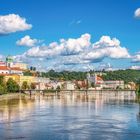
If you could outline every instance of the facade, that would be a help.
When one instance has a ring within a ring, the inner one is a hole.
[[[119,88],[124,89],[124,81],[120,80],[113,80],[115,81],[111,80],[105,81],[101,78],[101,76],[96,75],[98,74],[94,74],[92,75],[88,75],[87,80],[88,80],[88,84],[94,83],[94,84],[96,88],[97,90],[97,88],[100,89],[106,88],[107,89],[115,89]]]
[[[21,69],[26,70],[27,68],[27,64],[23,63],[15,63],[14,62],[13,67],[17,67]]]
[[[10,56],[7,57],[5,62],[1,61],[0,62],[0,74],[3,75],[7,75],[14,74],[23,75],[23,71],[26,69],[23,69],[22,65],[24,64],[20,63],[22,64],[17,64],[15,63],[14,65],[13,60],[14,59]]]
[[[78,90],[79,89],[87,89],[88,86],[87,81],[88,80],[78,81],[77,80],[74,82]]]
[[[65,81],[64,88],[66,90],[74,90],[75,88],[75,84],[73,82],[69,81],[68,81],[66,83]]]
[[[38,77],[28,76],[19,75],[15,74],[11,74],[13,75],[5,75],[4,77],[6,82],[7,81],[8,81],[9,78],[11,78],[15,81],[21,86],[22,86],[23,82],[26,81],[28,85],[32,85],[30,84],[33,83],[36,85],[36,89],[41,90],[43,90],[47,88],[46,86],[47,82],[48,84],[50,80],[47,78]]]
[[[22,75],[23,74],[23,70],[17,67],[10,67],[4,66],[0,66],[0,74],[3,75],[8,74],[6,75],[11,74],[17,74]]]
[[[118,80],[116,81],[104,81],[104,88],[115,89],[119,88],[124,89],[124,81]]]
[[[0,66],[6,66],[6,62],[0,61]]]

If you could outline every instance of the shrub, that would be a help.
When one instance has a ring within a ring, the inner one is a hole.
[[[7,91],[10,92],[18,92],[20,88],[18,84],[11,78],[9,78],[6,84],[7,86]]]

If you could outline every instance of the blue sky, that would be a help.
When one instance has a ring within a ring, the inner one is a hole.
[[[139,66],[140,62],[139,58],[139,54],[137,54],[140,50],[140,19],[134,17],[134,11],[140,7],[140,1],[138,0],[80,0],[16,0],[11,0],[13,1],[5,0],[0,0],[0,15],[5,16],[10,14],[14,14],[26,19],[26,23],[32,25],[32,28],[21,31],[9,32],[5,34],[1,34],[0,39],[0,54],[4,56],[8,55],[12,55],[16,57],[18,55],[22,55],[30,49],[32,49],[32,47],[47,46],[52,42],[59,42],[60,39],[68,40],[70,38],[76,39],[83,35],[87,33],[91,35],[91,40],[89,41],[93,44],[99,41],[102,36],[108,36],[112,39],[113,38],[117,38],[120,42],[120,46],[126,48],[131,57],[119,57],[119,58],[107,56],[109,54],[105,54],[98,62],[93,59],[89,62],[80,64],[77,63],[73,65],[73,63],[66,65],[67,61],[61,64],[59,60],[58,64],[61,65],[59,69],[69,69],[73,68],[77,69],[81,69],[81,67],[87,67],[91,66],[91,68],[97,67],[100,65],[109,63],[115,68],[127,68],[133,65]],[[54,55],[49,58],[44,54],[36,57],[35,55],[26,55],[26,62],[28,58],[28,63],[32,65],[37,62],[41,65],[40,68],[45,69],[53,68],[57,67],[52,64],[53,63],[60,59],[66,60],[60,54]],[[32,39],[36,39],[38,43],[36,46],[17,45],[16,41],[28,35]],[[139,59],[135,63],[131,63],[135,58]],[[82,53],[87,50],[84,49]],[[25,61],[25,56],[23,60],[21,61]],[[48,55],[48,53],[45,54]]]

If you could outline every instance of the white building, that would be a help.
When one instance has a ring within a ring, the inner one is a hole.
[[[3,75],[14,74],[23,75],[24,68],[23,70],[22,67],[19,66],[26,66],[21,64],[23,63],[20,64],[22,65],[16,64],[18,65],[14,65],[17,63],[14,64],[13,62],[13,58],[10,56],[9,55],[6,59],[6,62],[0,61],[0,74]]]
[[[90,76],[88,75],[87,79],[88,77],[88,83],[92,83],[93,82],[96,87],[100,88],[115,89],[119,88],[124,89],[124,81],[120,80],[112,80],[104,81],[101,77],[96,74]]]
[[[75,88],[75,84],[73,82],[69,81],[68,80],[65,84],[65,89],[68,90],[74,90]]]
[[[5,66],[0,66],[0,74],[3,75],[8,74],[6,75],[11,74],[16,74],[23,75],[23,70],[19,68],[13,67],[12,68]]]

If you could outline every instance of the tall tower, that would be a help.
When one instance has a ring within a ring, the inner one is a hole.
[[[9,55],[9,56],[6,57],[6,66],[8,67],[12,67],[13,63],[13,57]]]

